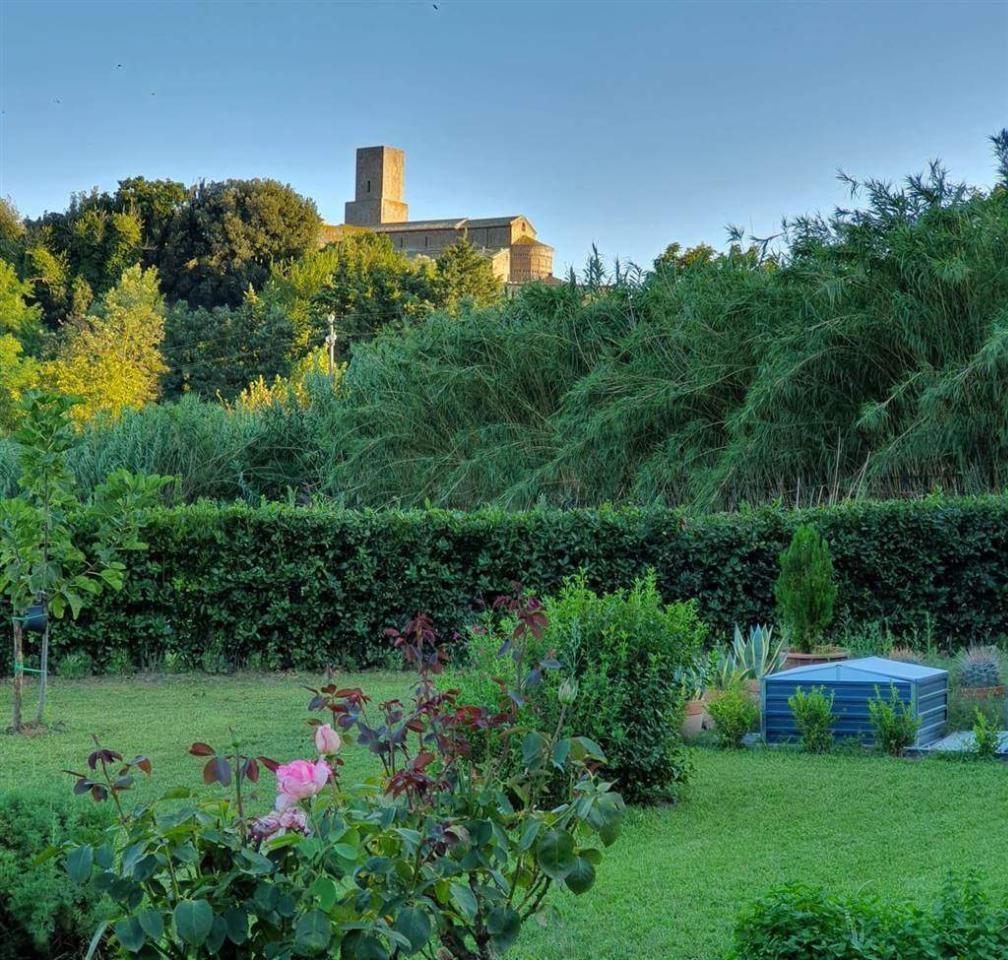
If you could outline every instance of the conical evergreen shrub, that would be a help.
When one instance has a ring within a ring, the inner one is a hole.
[[[822,642],[825,630],[832,620],[834,603],[838,592],[828,545],[812,524],[802,524],[796,528],[790,543],[780,556],[780,572],[775,588],[778,616],[793,647],[803,652],[811,652],[814,647]]]

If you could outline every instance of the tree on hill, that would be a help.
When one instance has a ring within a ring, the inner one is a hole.
[[[82,398],[82,402],[74,407],[73,414],[76,419],[85,421],[101,411],[117,417],[124,409],[140,407],[159,396],[161,376],[167,371],[160,350],[164,332],[165,304],[158,287],[156,270],[144,270],[138,265],[124,271],[119,283],[108,292],[88,315],[75,319],[67,325],[55,359],[44,366],[45,378],[61,393]]]
[[[20,271],[26,250],[27,230],[22,217],[11,200],[4,198],[0,198],[0,260],[4,260]]]
[[[435,306],[455,312],[464,300],[468,300],[478,307],[488,306],[500,298],[503,291],[503,283],[495,276],[490,260],[476,251],[466,238],[462,237],[455,243],[445,248],[436,259],[432,283],[432,290]]]
[[[134,176],[120,181],[114,199],[115,209],[138,217],[143,226],[143,237],[142,244],[145,266],[155,265],[164,236],[174,214],[185,201],[189,193],[183,183],[167,179],[149,180],[142,176]]]
[[[324,340],[327,314],[334,313],[340,353],[345,353],[357,340],[368,339],[382,329],[397,329],[428,314],[433,301],[431,262],[411,260],[394,248],[388,236],[368,233],[348,237],[330,247],[334,257],[330,276],[314,299],[316,330],[313,346]]]
[[[171,306],[166,319],[163,355],[169,369],[164,380],[164,394],[170,397],[192,392],[208,399],[218,397],[226,401],[234,400],[253,380],[262,379],[271,382],[289,372],[293,329],[289,318],[280,310],[265,304],[251,289],[239,307],[191,308],[183,301]]]
[[[186,201],[175,210],[165,230],[157,262],[165,293],[170,301],[185,300],[193,307],[239,306],[249,286],[259,290],[269,276],[271,267],[278,262],[303,256],[317,245],[321,221],[313,202],[297,194],[291,187],[272,180],[257,179],[199,183],[190,189]]]

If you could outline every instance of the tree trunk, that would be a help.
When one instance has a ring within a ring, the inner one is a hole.
[[[13,677],[13,714],[12,729],[14,733],[20,733],[22,728],[23,669],[24,665],[23,634],[22,621],[15,619],[13,623],[13,647],[14,657],[13,666],[14,670]]]
[[[48,607],[45,603],[43,607],[46,616],[46,620],[41,643],[38,704],[36,718],[36,724],[42,724],[45,710],[47,683],[47,671],[49,640],[49,626]]]

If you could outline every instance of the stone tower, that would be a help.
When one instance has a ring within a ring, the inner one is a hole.
[[[404,150],[388,146],[360,147],[356,153],[356,183],[355,200],[345,203],[345,223],[353,226],[373,227],[386,223],[399,223],[407,220],[409,206],[403,201],[404,185]]]

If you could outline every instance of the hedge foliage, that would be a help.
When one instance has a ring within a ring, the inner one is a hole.
[[[779,556],[798,522],[813,522],[830,543],[839,586],[834,632],[883,621],[896,632],[918,630],[930,622],[939,643],[955,646],[1008,631],[1008,497],[858,503],[801,511],[773,508],[696,517],[664,509],[533,510],[528,512],[352,511],[318,508],[202,504],[154,511],[144,535],[150,551],[135,560],[122,594],[104,596],[77,622],[56,625],[56,656],[73,649],[85,650],[102,666],[114,652],[127,648],[139,665],[166,652],[197,665],[209,654],[220,660],[243,664],[253,655],[267,668],[379,664],[389,651],[383,629],[422,609],[445,631],[460,627],[485,603],[519,581],[542,596],[558,590],[564,577],[584,568],[592,588],[628,587],[649,566],[657,571],[659,590],[667,602],[694,598],[715,639],[734,624],[772,620]]]
[[[928,909],[907,902],[885,900],[868,894],[838,895],[821,888],[796,885],[777,888],[742,911],[736,926],[733,948],[726,960],[809,960],[813,958],[836,960],[979,960],[1008,957],[1008,902],[991,897],[975,877],[948,877],[936,902]]]
[[[84,891],[70,881],[55,859],[40,864],[33,862],[36,855],[48,846],[71,838],[83,842],[99,842],[103,831],[113,820],[113,811],[107,807],[55,799],[51,793],[12,790],[0,793],[0,960],[45,960],[84,956],[90,939],[100,920],[100,909],[95,894]]]

